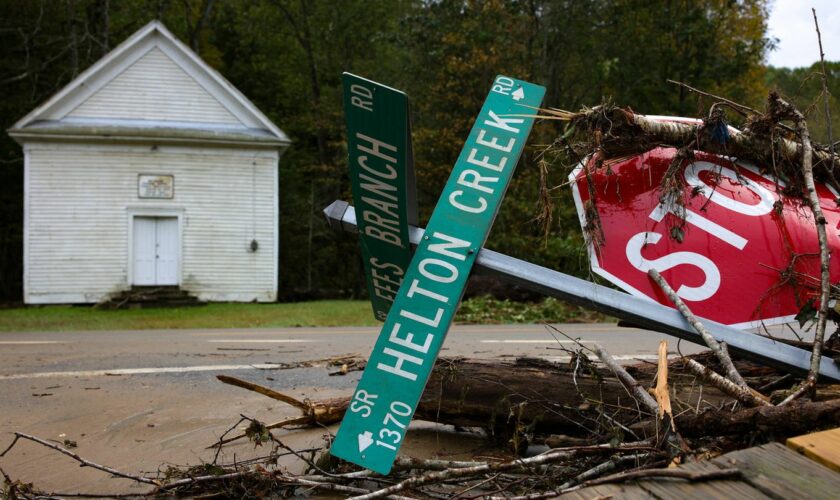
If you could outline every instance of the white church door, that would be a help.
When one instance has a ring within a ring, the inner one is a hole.
[[[178,261],[179,249],[178,219],[174,217],[138,217],[134,218],[133,229],[133,285],[178,285]]]

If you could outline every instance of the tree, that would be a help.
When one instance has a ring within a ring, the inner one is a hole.
[[[288,297],[330,294],[359,296],[365,293],[357,241],[330,233],[320,211],[336,198],[350,199],[341,99],[341,72],[350,71],[406,91],[411,97],[421,220],[429,217],[495,74],[505,74],[547,86],[546,105],[573,110],[608,99],[641,112],[693,115],[697,108],[695,98],[664,82],[669,77],[758,106],[763,94],[763,54],[771,44],[766,37],[767,0],[444,0],[346,0],[341,3],[297,0],[119,0],[45,0],[24,2],[0,0],[0,85],[6,98],[0,101],[1,122],[8,127],[141,26],[157,17],[244,93],[294,140],[280,163],[280,294]],[[586,274],[581,258],[582,240],[568,187],[554,189],[556,232],[546,242],[534,219],[540,184],[539,145],[549,144],[561,133],[554,122],[538,124],[501,209],[488,245],[495,249],[571,273]],[[0,301],[20,297],[22,266],[22,168],[20,147],[4,134],[0,146]],[[556,186],[565,182],[565,173],[556,168],[547,182]],[[784,75],[772,69],[770,75],[782,82]]]
[[[804,110],[813,141],[828,144],[828,127],[823,105],[822,82],[819,74],[821,68],[819,63],[815,63],[811,66],[806,68],[768,68],[765,82],[768,88],[778,90],[786,99],[795,104],[798,109]],[[832,122],[833,141],[838,141],[840,134],[840,99],[840,62],[827,62],[826,67],[829,101],[829,106]]]

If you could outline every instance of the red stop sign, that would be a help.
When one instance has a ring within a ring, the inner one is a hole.
[[[749,164],[699,152],[678,173],[684,182],[685,224],[660,203],[660,183],[677,150],[660,148],[597,170],[592,162],[578,167],[570,176],[575,202],[585,234],[592,234],[587,228],[586,208],[597,210],[604,237],[603,244],[587,238],[592,271],[634,295],[651,298],[665,305],[673,306],[646,272],[651,268],[657,269],[696,315],[741,328],[791,321],[806,302],[819,296],[819,249],[812,213],[803,202],[780,195],[774,181],[759,174],[759,169]],[[834,256],[840,248],[840,211],[834,201],[839,196],[824,185],[818,185],[817,190],[827,221],[829,247]],[[831,282],[840,280],[840,263],[834,258],[831,264]],[[585,175],[588,170],[592,184],[590,190]]]

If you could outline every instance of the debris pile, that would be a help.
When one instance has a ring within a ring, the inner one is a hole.
[[[382,476],[329,456],[331,434],[326,426],[339,422],[351,401],[347,398],[301,401],[267,387],[220,374],[218,380],[281,401],[300,410],[301,416],[267,424],[245,416],[213,444],[215,459],[204,465],[183,469],[168,467],[153,477],[127,473],[94,463],[62,445],[20,432],[2,455],[9,454],[19,440],[35,441],[92,468],[150,487],[146,496],[294,496],[326,492],[362,498],[396,497],[543,498],[593,485],[667,476],[690,482],[738,477],[740,471],[727,468],[700,473],[673,467],[678,464],[711,459],[727,452],[840,424],[840,400],[836,386],[820,386],[813,401],[790,400],[799,378],[753,363],[729,357],[721,344],[706,353],[669,360],[667,345],[662,341],[657,362],[622,366],[600,346],[578,344],[571,350],[558,343],[571,360],[566,364],[526,358],[510,362],[464,359],[439,359],[414,417],[485,436],[498,452],[460,460],[401,456],[388,476]],[[226,463],[219,462],[220,451],[231,442],[246,439],[269,450],[261,459]],[[324,446],[295,450],[285,444],[283,436],[305,426],[324,429]],[[53,495],[5,476],[5,491],[9,498],[40,498]],[[356,356],[309,363],[338,374],[346,365],[360,369],[365,362]],[[280,457],[295,456],[303,468],[296,472],[277,464]]]
[[[731,356],[725,343],[719,343],[655,268],[647,273],[705,342],[708,352],[671,360],[665,340],[659,346],[657,362],[623,366],[599,344],[584,344],[573,338],[556,344],[568,354],[568,364],[528,358],[510,362],[464,359],[438,359],[414,417],[482,435],[496,446],[497,453],[456,460],[400,456],[387,477],[332,457],[328,451],[334,435],[328,427],[339,422],[352,403],[349,398],[302,400],[245,380],[219,375],[221,381],[297,407],[301,415],[268,424],[244,415],[209,448],[216,450],[213,462],[189,469],[167,468],[153,477],[125,473],[87,460],[64,446],[20,432],[0,457],[10,453],[20,439],[36,442],[102,472],[150,486],[145,496],[216,496],[235,497],[294,496],[327,492],[357,498],[549,498],[590,486],[654,477],[699,481],[739,478],[743,471],[733,468],[688,469],[677,466],[709,460],[732,451],[840,424],[840,390],[835,386],[817,383],[821,355],[838,356],[836,334],[824,341],[830,301],[839,291],[829,283],[829,254],[824,217],[815,194],[815,182],[822,182],[840,191],[840,160],[832,145],[812,144],[804,116],[779,96],[771,93],[763,113],[720,97],[703,94],[715,101],[702,121],[656,120],[607,103],[575,113],[550,108],[541,110],[541,118],[568,121],[567,133],[552,146],[599,169],[658,147],[675,148],[676,155],[660,186],[661,201],[679,212],[685,191],[676,174],[698,151],[753,161],[779,182],[777,188],[812,212],[819,236],[821,275],[807,277],[815,290],[814,341],[784,341],[812,351],[809,373],[787,373]],[[245,439],[270,451],[258,460],[219,463],[220,450],[231,443]],[[302,427],[323,428],[324,446],[295,450],[284,443],[284,436]],[[3,476],[8,498],[60,497]],[[363,369],[365,361],[353,356],[320,361],[335,376]],[[729,126],[723,109],[732,110],[746,117],[743,131]],[[281,456],[296,456],[302,469],[296,472],[277,464]],[[586,210],[590,238],[597,238],[598,216],[594,210]],[[565,333],[545,325],[557,339]]]

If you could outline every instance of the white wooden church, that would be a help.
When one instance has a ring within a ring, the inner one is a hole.
[[[23,148],[25,161],[24,232],[24,301],[31,304],[99,302],[136,287],[178,287],[205,301],[274,301],[278,285],[278,160],[289,143],[288,137],[233,86],[182,43],[157,20],[145,26],[7,131]]]

